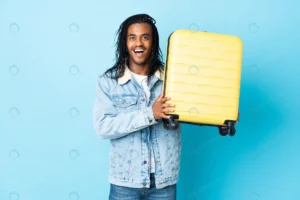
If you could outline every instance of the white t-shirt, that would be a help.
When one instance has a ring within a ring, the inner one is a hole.
[[[148,81],[146,80],[148,80],[147,76],[141,75],[136,74],[132,72],[133,75],[135,79],[141,86],[144,90],[145,91],[146,99],[147,104],[148,104],[150,96],[150,90],[148,85]],[[153,152],[152,146],[150,141],[149,144],[150,142],[150,155],[151,165],[150,163],[151,168],[150,169],[151,173],[154,173],[155,171],[155,164]]]

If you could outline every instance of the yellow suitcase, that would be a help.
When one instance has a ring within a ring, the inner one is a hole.
[[[187,30],[176,30],[169,37],[167,50],[165,67],[164,96],[172,97],[169,103],[174,103],[175,107],[174,112],[166,113],[172,117],[168,120],[164,120],[164,125],[166,129],[173,129],[177,128],[179,122],[196,124],[201,125],[210,125],[219,127],[220,134],[224,136],[228,134],[232,136],[235,134],[235,124],[238,119],[239,110],[238,112],[240,93],[240,87],[242,63],[242,57],[243,45],[241,39],[236,36],[216,33]],[[225,126],[225,129],[221,129],[220,126]]]

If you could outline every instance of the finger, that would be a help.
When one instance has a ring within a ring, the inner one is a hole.
[[[163,102],[165,102],[171,99],[170,97],[165,97],[160,100]]]
[[[161,118],[168,119],[170,118],[170,116],[163,114],[162,114]]]
[[[166,103],[161,106],[164,108],[171,107],[175,107],[175,105],[170,103]]]
[[[162,109],[163,114],[164,113],[169,112],[174,112],[174,109],[170,108],[164,108],[166,109]]]

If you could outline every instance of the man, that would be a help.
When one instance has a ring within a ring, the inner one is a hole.
[[[175,130],[168,130],[164,129],[162,119],[166,119],[169,117],[164,112],[172,112],[175,105],[168,104],[169,97],[163,97],[162,86],[164,76],[161,52],[159,45],[159,35],[153,18],[145,14],[139,14],[127,18],[120,26],[118,32],[118,39],[116,45],[116,63],[102,75],[98,77],[96,92],[97,96],[94,108],[94,126],[97,133],[101,138],[110,140],[110,158],[109,179],[111,186],[109,198],[112,200],[137,200],[142,199],[157,200],[161,199],[168,200],[172,200],[176,199],[176,184],[178,181],[180,165],[181,143],[180,127]]]

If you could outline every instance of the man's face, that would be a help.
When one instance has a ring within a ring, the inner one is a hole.
[[[152,34],[152,29],[150,25],[146,23],[137,23],[129,26],[127,33],[127,48],[129,55],[129,64],[132,68],[133,66],[131,65],[139,66],[143,66],[149,62],[150,54],[151,56],[152,46],[153,37]]]

